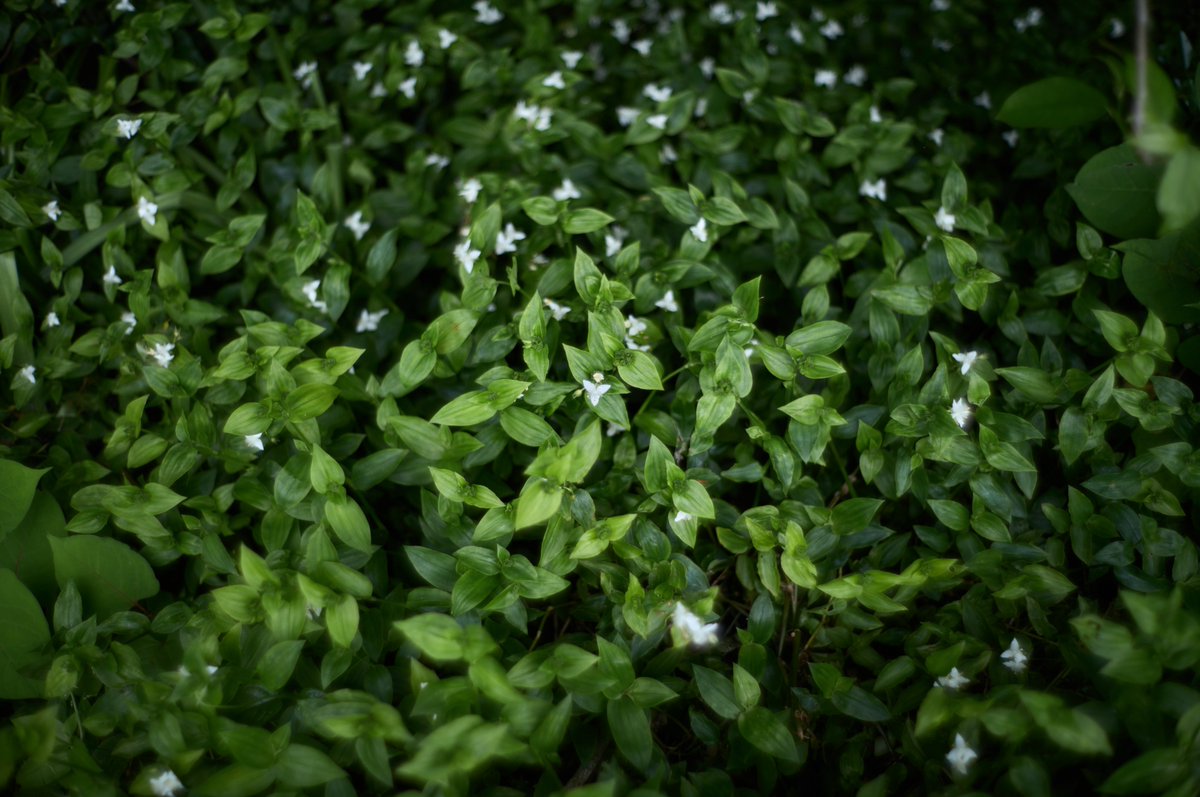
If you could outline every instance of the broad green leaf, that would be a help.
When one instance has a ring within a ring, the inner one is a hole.
[[[49,469],[35,470],[13,461],[0,459],[0,541],[19,525],[32,504],[38,482]]]
[[[1007,97],[997,114],[997,120],[1014,128],[1064,128],[1086,124],[1103,116],[1106,112],[1107,102],[1103,94],[1091,86],[1076,79],[1064,77],[1049,77],[1021,87]]]
[[[56,579],[60,587],[70,581],[74,582],[84,601],[85,613],[95,614],[101,621],[116,612],[126,610],[142,599],[157,595],[159,584],[151,567],[142,556],[122,542],[109,538],[92,536],[48,537],[53,555]]]
[[[743,737],[758,750],[771,756],[793,764],[800,764],[800,759],[794,736],[774,712],[762,706],[756,706],[738,716],[737,727]]]
[[[27,668],[34,668],[44,657],[43,646],[50,642],[50,630],[36,598],[11,570],[0,568],[0,612],[3,612],[4,622],[0,624],[0,698],[11,700],[42,697],[44,692],[44,680],[38,677],[31,677],[25,673]]]

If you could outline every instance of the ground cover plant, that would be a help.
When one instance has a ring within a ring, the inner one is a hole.
[[[11,1],[0,16],[0,788],[11,794],[642,795],[1196,793],[1200,788],[1200,558],[1197,547],[1200,200],[1196,10],[1155,4],[1147,31],[1126,3],[904,2],[303,2]]]

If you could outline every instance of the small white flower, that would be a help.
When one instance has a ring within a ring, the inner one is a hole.
[[[129,0],[120,0],[114,7],[116,11],[130,13],[135,11],[135,8]]]
[[[697,118],[703,118],[706,113],[708,105],[708,101],[707,97],[701,97],[697,99],[695,107],[694,116]]]
[[[956,218],[955,214],[951,213],[944,207],[939,207],[934,217],[935,224],[940,229],[946,232],[953,232],[956,222]]]
[[[887,195],[887,187],[885,178],[880,178],[873,182],[863,180],[859,189],[860,196],[877,199],[881,201],[886,201]]]
[[[526,238],[526,234],[518,229],[511,222],[506,224],[505,228],[498,232],[495,245],[494,254],[499,255],[517,252],[516,242]]]
[[[976,105],[985,109],[991,109],[992,105],[990,95],[986,90],[975,97],[973,101]]]
[[[934,48],[944,52],[948,52],[953,49],[953,45],[950,41],[935,36],[931,41]]]
[[[120,321],[126,325],[125,335],[128,336],[135,330],[137,323],[137,319],[134,313],[127,311],[122,314]]]
[[[42,206],[41,210],[52,222],[56,222],[60,217],[62,213],[59,207],[57,199],[53,199],[46,204]]]
[[[660,130],[664,130],[669,117],[665,114],[655,114],[646,118],[646,123],[653,128]]]
[[[744,105],[750,105],[754,100],[758,94],[753,90],[748,90],[743,93],[742,98]]]
[[[940,128],[936,128],[928,133],[928,137],[936,146],[940,147],[944,140],[944,131]]]
[[[153,792],[156,797],[171,797],[179,790],[183,788],[183,784],[173,771],[169,769],[150,780],[149,784]]]
[[[147,198],[143,196],[138,198],[137,214],[142,221],[151,226],[155,225],[158,208],[157,204],[146,199]]]
[[[672,617],[673,626],[685,643],[700,648],[711,647],[718,642],[717,633],[719,629],[719,623],[704,624],[698,616],[693,613],[681,603],[677,602]]]
[[[1001,134],[1003,138],[1010,148],[1015,148],[1019,141],[1019,132],[1016,130],[1010,130]]]
[[[613,257],[617,255],[623,247],[626,231],[620,226],[615,225],[605,232],[605,237],[606,257]]]
[[[52,311],[45,316],[43,324],[43,328],[52,328],[60,326],[61,322],[56,312]]]
[[[735,18],[728,5],[723,2],[714,3],[710,8],[710,15],[713,21],[723,25],[727,25],[734,22]]]
[[[173,352],[174,348],[174,344],[168,343],[157,343],[146,351],[147,355],[154,359],[159,367],[166,368],[170,365],[174,357]]]
[[[678,511],[674,517],[674,523],[683,523],[692,520],[693,516],[683,511]]]
[[[759,339],[751,339],[749,345],[745,348],[743,350],[744,355],[747,359],[751,358],[759,344]]]
[[[756,20],[761,22],[774,17],[778,15],[777,7],[775,2],[762,2],[760,1],[756,3],[756,12],[755,16]]]
[[[458,193],[467,203],[472,204],[476,202],[483,187],[480,181],[476,177],[471,177],[464,181],[461,185]]]
[[[382,98],[387,96],[387,90],[382,82],[376,81],[370,90],[369,95],[370,98],[377,99]]]
[[[829,19],[819,30],[822,36],[830,40],[836,39],[843,35],[844,31],[841,25],[835,20]]]
[[[102,279],[105,284],[116,286],[122,284],[122,279],[117,274],[115,270],[115,266],[110,265],[108,270],[104,275]]]
[[[668,86],[664,86],[660,87],[656,84],[651,83],[646,85],[643,89],[643,94],[652,101],[658,103],[663,103],[669,101],[674,91]]]
[[[307,89],[312,86],[318,66],[314,60],[307,62],[303,62],[294,70],[293,75],[294,79],[298,81],[303,88]]]
[[[647,330],[647,325],[645,321],[629,314],[625,319],[624,324],[628,336],[633,337],[643,333]]]
[[[67,0],[54,0],[54,5],[57,7],[65,7],[67,3]]]
[[[936,686],[955,690],[967,685],[970,683],[970,679],[959,671],[956,667],[952,667],[950,673],[937,679]]]
[[[406,49],[404,57],[405,63],[409,66],[415,68],[422,66],[424,62],[424,53],[418,41],[414,39],[409,42]]]
[[[949,0],[931,0],[930,9],[935,12],[943,12],[949,10],[950,4]]]
[[[550,129],[553,117],[553,113],[550,108],[542,107],[538,110],[533,126],[536,131],[544,132]]]
[[[689,231],[696,240],[700,242],[707,242],[708,238],[707,223],[704,218],[700,218],[696,223],[689,228]]]
[[[847,71],[843,77],[844,82],[853,86],[860,87],[866,83],[867,75],[865,68],[860,65],[854,65]]]
[[[264,445],[262,441],[263,433],[259,433],[244,435],[244,445],[248,448],[259,452],[264,451]]]
[[[675,163],[678,159],[678,154],[674,148],[670,143],[664,143],[660,149],[659,156],[660,163],[669,164]]]
[[[952,358],[961,364],[961,374],[966,376],[979,357],[978,352],[974,351],[969,351],[962,353],[956,353],[952,354]]]
[[[549,298],[544,298],[543,303],[550,311],[554,320],[561,321],[567,314],[571,312],[570,308],[560,304]]]
[[[607,437],[613,437],[618,435],[625,431],[622,427],[614,423],[608,423],[605,433]]]
[[[475,263],[482,254],[480,250],[472,248],[469,240],[464,240],[457,245],[454,250],[454,256],[457,262],[466,270],[468,274],[472,273]]]
[[[415,99],[417,79],[414,75],[401,82],[398,87],[402,94],[408,99]]]
[[[205,669],[207,674],[211,676],[215,674],[219,669],[217,665],[206,665]]]
[[[946,759],[951,768],[960,774],[966,774],[970,765],[978,756],[976,752],[968,746],[965,740],[961,734],[956,734],[954,747],[947,753]]]
[[[26,380],[31,384],[36,384],[37,380],[35,375],[36,369],[34,365],[30,364],[23,367],[18,371],[18,376]]]
[[[965,429],[969,423],[973,415],[973,411],[966,399],[960,397],[955,399],[952,403],[950,410],[952,418],[960,428]]]
[[[579,51],[563,51],[560,55],[560,57],[568,69],[575,69],[583,57],[583,53]]]
[[[570,178],[564,178],[563,182],[559,188],[555,189],[552,193],[552,197],[557,201],[565,201],[582,198],[580,193]]]
[[[662,298],[655,302],[655,306],[668,312],[676,312],[680,309],[674,296],[673,290],[668,290]]]
[[[612,386],[604,383],[604,375],[598,372],[593,374],[591,380],[585,379],[581,383],[589,401],[593,407],[598,406],[603,395],[610,391]]]
[[[457,41],[458,37],[455,33],[443,28],[438,30],[439,44],[440,49],[445,50],[449,48]]]
[[[389,310],[383,309],[375,312],[371,312],[364,308],[361,312],[356,324],[356,333],[371,332],[377,331],[380,323],[385,316],[389,314]]]
[[[535,104],[528,104],[523,100],[519,100],[514,108],[514,116],[527,122],[531,123],[536,120],[539,107]]]
[[[636,121],[641,112],[636,108],[621,106],[617,108],[618,123],[623,127],[629,127]]]
[[[1110,22],[1109,33],[1109,37],[1115,39],[1123,37],[1126,31],[1125,25],[1120,19],[1113,17]]]
[[[836,87],[838,80],[838,76],[835,71],[827,69],[819,69],[814,76],[814,84],[821,87],[832,88]]]
[[[633,42],[631,46],[641,55],[645,57],[649,55],[653,45],[653,41],[649,39],[642,39]]]
[[[357,61],[352,64],[352,67],[356,81],[363,81],[373,68],[372,64],[368,62]]]
[[[792,42],[797,45],[803,45],[805,42],[805,36],[803,32],[796,23],[792,23],[788,28],[787,35]]]
[[[1005,667],[1017,675],[1022,672],[1027,668],[1028,657],[1026,653],[1022,650],[1016,638],[1013,638],[1008,649],[1001,653],[1001,658]]]
[[[345,227],[349,228],[357,241],[361,241],[371,227],[371,223],[364,220],[361,211],[356,211],[344,220]]]
[[[431,166],[439,170],[446,168],[450,162],[448,157],[437,153],[432,153],[427,155],[424,162],[426,166]]]
[[[1014,26],[1018,32],[1023,32],[1029,28],[1038,26],[1041,22],[1044,15],[1040,8],[1035,7],[1029,10],[1025,16],[1014,20]]]
[[[561,90],[566,88],[565,80],[561,71],[556,70],[542,80],[542,85],[546,87]]]
[[[880,110],[877,106],[872,105],[869,109],[869,121],[873,124],[880,124],[883,120]]]
[[[126,139],[131,139],[138,133],[142,124],[142,119],[117,119],[118,135]]]
[[[716,68],[715,61],[712,57],[704,57],[699,63],[699,67],[704,77],[711,80],[714,77]]]
[[[478,0],[472,4],[477,14],[476,21],[487,25],[492,25],[498,23],[503,19],[503,14],[486,0]]]
[[[618,18],[612,23],[611,28],[613,37],[621,44],[627,44],[630,36],[630,29],[627,23],[622,19]]]
[[[306,283],[302,285],[301,290],[311,306],[323,312],[327,311],[327,304],[319,298],[319,292],[321,281],[318,279]]]

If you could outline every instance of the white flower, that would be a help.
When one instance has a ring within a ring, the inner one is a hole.
[[[415,68],[422,66],[424,62],[424,53],[418,41],[414,39],[409,42],[406,49],[404,57],[405,63],[409,66]]]
[[[822,36],[831,40],[835,39],[843,35],[844,31],[841,25],[835,20],[830,19],[819,30]]]
[[[505,228],[498,232],[495,245],[494,252],[496,255],[500,255],[517,252],[516,242],[526,238],[526,234],[518,229],[511,222],[506,224]]]
[[[36,384],[36,369],[34,365],[30,364],[23,367],[18,371],[18,376],[26,380],[31,384]]]
[[[42,206],[41,210],[52,222],[56,222],[62,214],[56,199],[54,199]]]
[[[593,374],[591,380],[585,379],[581,383],[589,401],[593,407],[598,406],[603,395],[610,391],[612,386],[608,384],[604,384],[604,375],[598,372]]]
[[[954,47],[950,41],[938,37],[934,37],[931,42],[935,49],[945,52],[948,52]]]
[[[877,106],[872,105],[869,109],[869,121],[873,124],[880,124],[883,120],[880,110]]]
[[[672,617],[673,626],[685,643],[699,648],[710,647],[716,644],[718,640],[717,635],[719,624],[715,623],[704,624],[698,616],[693,613],[681,603],[677,602]]]
[[[183,788],[183,784],[172,770],[168,769],[150,780],[149,784],[153,792],[156,797],[171,797],[177,791]]]
[[[854,65],[847,71],[843,77],[844,82],[850,85],[858,87],[864,85],[867,79],[867,74],[865,68],[860,65]]]
[[[617,108],[618,123],[623,127],[628,127],[635,123],[641,112],[636,108],[621,106]]]
[[[669,117],[665,114],[656,114],[646,118],[646,123],[653,128],[660,130],[664,130]]]
[[[652,83],[646,85],[643,89],[643,94],[652,101],[657,103],[661,103],[669,101],[674,91],[668,86],[659,87],[657,84]]]
[[[371,227],[371,223],[364,220],[361,211],[356,211],[344,220],[345,227],[349,228],[357,241],[361,241]]]
[[[700,242],[707,242],[708,238],[707,223],[704,218],[700,218],[696,223],[689,228],[689,231],[696,240]]]
[[[631,337],[639,335],[646,331],[647,325],[645,321],[629,314],[625,319],[624,324],[628,336]]]
[[[477,14],[476,21],[487,25],[492,25],[500,22],[503,18],[503,14],[486,0],[478,0],[472,4]]]
[[[450,164],[449,158],[443,155],[436,153],[432,153],[427,155],[424,162],[426,166],[431,166],[439,170],[443,169]]]
[[[612,23],[611,27],[613,36],[620,44],[627,44],[630,36],[630,29],[627,23],[622,19],[618,18]]]
[[[363,81],[373,68],[372,64],[368,62],[357,61],[352,64],[352,67],[356,80]]]
[[[382,98],[387,96],[387,90],[382,82],[376,81],[370,90],[369,95],[370,97],[375,99]]]
[[[122,284],[122,279],[117,274],[115,270],[115,266],[110,265],[108,270],[102,278],[104,283],[107,284],[116,286]]]
[[[535,104],[528,104],[523,100],[519,100],[514,108],[514,114],[517,118],[525,121],[531,123],[536,120],[539,107]]]
[[[309,302],[311,306],[323,312],[327,311],[327,304],[317,296],[320,287],[321,281],[318,279],[306,283],[302,285],[301,290]]]
[[[965,740],[961,734],[956,734],[954,747],[947,753],[946,759],[952,769],[961,774],[966,774],[971,763],[978,757],[976,752],[968,746]]]
[[[571,311],[570,308],[559,304],[550,298],[544,298],[543,303],[550,311],[555,321],[561,321]]]
[[[132,139],[138,132],[142,124],[142,119],[117,119],[118,135],[126,139]]]
[[[1019,140],[1019,132],[1016,130],[1010,130],[1001,134],[1003,138],[1010,148],[1015,148]]]
[[[827,69],[819,69],[814,76],[814,85],[830,88],[836,87],[838,80],[838,76],[835,71]]]
[[[565,51],[560,54],[561,59],[568,69],[575,69],[583,57],[583,53],[579,51]]]
[[[457,41],[458,37],[455,33],[443,28],[438,30],[439,43],[440,49],[445,50],[449,48]]]
[[[631,46],[642,56],[647,56],[649,55],[653,45],[653,41],[649,39],[643,39],[633,42]]]
[[[618,435],[625,431],[624,428],[614,423],[608,423],[605,433],[607,437],[613,437]]]
[[[668,290],[662,298],[655,302],[655,306],[668,312],[677,312],[679,308],[673,293],[673,290]]]
[[[885,178],[880,178],[873,182],[863,180],[859,189],[860,196],[877,199],[881,201],[886,201],[887,195],[887,187]]]
[[[56,312],[52,311],[45,316],[43,326],[46,328],[52,328],[60,326],[61,322]]]
[[[683,523],[693,519],[693,516],[683,511],[678,511],[674,517],[674,523]]]
[[[950,4],[949,0],[931,0],[930,9],[935,12],[943,12],[949,10]]]
[[[54,0],[55,6],[60,8],[66,6],[68,0]]]
[[[775,2],[760,2],[756,2],[756,20],[761,22],[778,15],[777,7]]]
[[[968,425],[973,415],[973,411],[966,399],[960,397],[955,399],[952,403],[950,410],[951,415],[956,424],[963,429]]]
[[[303,62],[294,70],[293,75],[294,79],[300,82],[301,86],[306,89],[311,88],[318,67],[315,61]]]
[[[582,198],[580,193],[570,178],[564,178],[563,182],[559,188],[555,189],[552,193],[552,197],[557,201],[565,201]]]
[[[546,87],[561,90],[567,88],[561,71],[556,70],[542,80],[542,85]]]
[[[973,101],[976,105],[985,109],[989,109],[992,107],[990,95],[986,90],[975,97]]]
[[[736,20],[728,5],[723,2],[714,3],[710,8],[710,15],[713,20],[719,24],[728,25]]]
[[[416,95],[416,87],[417,79],[414,75],[401,82],[398,87],[402,94],[408,99],[414,99]]]
[[[624,240],[626,236],[626,231],[619,226],[615,225],[605,232],[606,257],[613,257],[617,255],[623,247]]]
[[[1001,653],[1001,659],[1003,660],[1004,666],[1014,673],[1018,674],[1022,672],[1026,669],[1028,658],[1027,654],[1022,650],[1016,638],[1013,638],[1008,649]]]
[[[952,354],[952,358],[961,364],[961,375],[967,375],[979,356],[975,350],[963,353],[956,353]]]
[[[123,313],[120,320],[126,325],[125,335],[128,336],[135,330],[137,323],[137,319],[134,313],[128,311]]]
[[[699,67],[705,78],[712,79],[715,73],[715,60],[711,57],[704,57],[699,63]]]
[[[664,143],[660,149],[659,156],[660,163],[668,164],[675,163],[678,159],[678,154],[670,143]]]
[[[953,667],[949,674],[941,677],[936,680],[936,686],[951,689],[958,689],[970,683],[970,679],[958,671],[957,667]]]
[[[244,445],[251,450],[264,451],[264,445],[262,441],[263,433],[259,433],[244,435]]]
[[[156,343],[151,349],[146,350],[146,354],[155,360],[159,367],[166,368],[170,365],[174,357],[173,352],[174,348],[174,344],[168,343]]]
[[[553,119],[553,111],[549,108],[539,108],[533,126],[535,130],[542,132],[549,130]]]
[[[371,332],[377,331],[380,323],[385,316],[389,314],[389,310],[383,309],[375,312],[371,312],[364,308],[361,312],[356,324],[356,333]]]
[[[466,270],[468,274],[472,273],[474,265],[482,253],[479,250],[471,248],[470,240],[464,240],[457,245],[454,250],[454,256],[457,262]]]
[[[940,229],[946,232],[952,232],[955,226],[956,220],[955,214],[951,213],[944,207],[939,207],[934,217],[935,224]]]
[[[121,12],[134,12],[135,8],[129,0],[119,0],[119,2],[115,5],[114,10]]]
[[[142,221],[151,226],[155,225],[158,208],[157,204],[148,200],[143,196],[138,198],[137,214]]]
[[[1125,35],[1126,29],[1125,24],[1119,19],[1114,17],[1110,22],[1109,34],[1110,38],[1120,38]]]
[[[476,177],[472,177],[461,183],[458,195],[471,205],[475,203],[483,187],[480,181]]]
[[[1040,8],[1035,7],[1029,10],[1025,16],[1014,20],[1014,26],[1018,32],[1023,32],[1028,29],[1039,25],[1044,15]]]
[[[928,133],[928,137],[935,145],[940,147],[942,145],[944,138],[944,131],[940,128],[936,128]]]
[[[757,95],[754,90],[748,90],[743,92],[742,99],[744,104],[749,105],[753,102]]]
[[[708,105],[708,101],[707,97],[701,97],[697,99],[695,107],[694,116],[697,118],[701,118],[705,116]]]
[[[815,23],[825,22],[826,16],[820,8],[813,8],[810,14],[811,20]]]

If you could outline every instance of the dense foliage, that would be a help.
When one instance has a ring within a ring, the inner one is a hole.
[[[1156,7],[1148,60],[1138,65],[1127,4],[918,0],[883,4],[610,0],[451,3],[11,0],[0,15],[0,789],[26,794],[704,795],[795,793],[1195,794],[1200,788],[1200,568],[1197,539],[1200,274],[1199,73],[1189,37],[1196,11]]]

